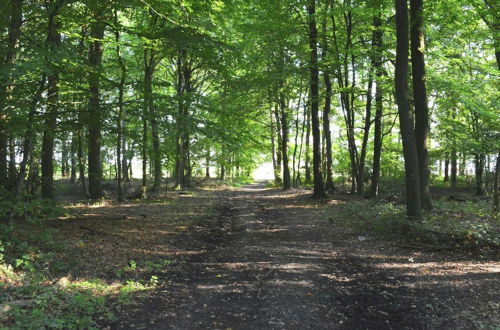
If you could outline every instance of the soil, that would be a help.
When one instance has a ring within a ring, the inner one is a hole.
[[[63,226],[74,237],[76,229],[83,238],[74,244],[92,244],[83,257],[92,261],[86,266],[81,264],[73,269],[74,276],[87,277],[100,266],[111,280],[115,275],[116,265],[131,260],[175,260],[165,271],[154,273],[158,278],[158,286],[137,296],[135,304],[115,310],[117,321],[102,326],[114,329],[475,329],[500,327],[499,309],[500,303],[499,260],[496,254],[473,255],[466,251],[432,251],[414,248],[367,233],[363,236],[329,221],[329,212],[335,212],[335,200],[316,201],[309,198],[311,191],[266,189],[264,182],[242,188],[210,191],[198,191],[194,194],[173,192],[163,197],[165,202],[122,204],[93,209],[83,208],[81,214],[85,221],[76,218]],[[102,255],[112,255],[113,262],[104,259]],[[98,216],[92,220],[92,211]]]

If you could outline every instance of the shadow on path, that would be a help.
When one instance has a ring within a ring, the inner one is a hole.
[[[203,230],[185,237],[200,246],[209,246],[202,252],[192,256],[182,265],[160,277],[164,285],[159,288],[142,304],[129,308],[111,328],[174,329],[452,329],[458,328],[469,329],[478,327],[467,315],[478,299],[477,292],[485,305],[498,303],[498,263],[486,262],[479,270],[470,262],[458,263],[444,260],[434,262],[435,255],[396,250],[386,243],[369,240],[361,242],[348,230],[339,228],[325,221],[324,208],[305,197],[308,193],[300,190],[285,192],[275,189],[265,189],[266,183],[262,182],[235,190],[216,192],[213,197],[218,200],[217,215],[200,221]],[[485,322],[493,325],[496,319],[494,315],[484,315]]]

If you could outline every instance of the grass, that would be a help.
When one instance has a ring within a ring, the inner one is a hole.
[[[98,329],[102,323],[111,321],[115,318],[111,310],[125,304],[131,304],[134,300],[133,295],[140,291],[151,290],[157,286],[158,278],[151,274],[158,269],[159,265],[150,262],[141,269],[131,269],[118,280],[106,281],[98,278],[74,279],[64,276],[74,264],[78,263],[78,256],[70,254],[68,246],[54,239],[56,230],[47,226],[47,220],[62,214],[58,206],[51,202],[35,201],[32,206],[28,203],[17,211],[18,217],[14,225],[0,225],[0,329]]]
[[[472,247],[484,246],[484,245],[500,247],[500,234],[498,230],[500,223],[498,215],[493,212],[491,204],[486,201],[465,202],[445,201],[434,201],[433,211],[425,212],[420,221],[410,223],[413,237],[417,241],[425,240],[434,244],[460,243],[459,247],[467,246]],[[394,238],[408,237],[409,224],[405,217],[405,206],[391,202],[377,203],[367,200],[352,200],[342,205],[335,204],[335,209],[329,211],[330,221],[351,228],[360,233],[375,233]]]

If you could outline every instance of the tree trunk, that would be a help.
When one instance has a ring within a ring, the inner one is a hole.
[[[282,170],[283,156],[282,145],[283,147],[282,140],[282,133],[281,116],[280,118],[278,103],[275,103],[274,106],[274,112],[273,112],[275,117],[276,127],[277,140],[278,140],[276,151],[276,160],[277,170],[275,173],[275,182],[277,185],[281,185],[283,181],[282,178]]]
[[[128,158],[130,150],[127,149],[126,136],[127,136],[125,123],[123,124],[122,125],[122,172],[122,177],[126,182],[130,181],[130,178],[128,166]]]
[[[273,115],[273,110],[271,106],[269,110],[270,120],[270,132],[271,136],[272,158],[273,170],[274,176],[274,180],[275,184],[278,184],[281,180],[280,176],[279,174],[280,170],[278,166],[276,155],[276,150],[275,133],[275,129]]]
[[[299,134],[301,134],[300,147],[302,149],[302,138],[304,130],[304,125],[302,125],[302,129],[299,128],[299,124],[300,110],[302,103],[303,98],[302,95],[302,89],[299,92],[299,99],[296,116],[294,121],[295,131],[294,143],[292,169],[293,169],[292,178],[292,186],[297,187],[297,177],[300,170],[300,153],[299,156],[299,161],[297,158],[297,152],[299,148]]]
[[[82,191],[86,199],[91,197],[90,196],[86,182],[85,177],[85,167],[84,142],[83,123],[82,116],[82,112],[80,109],[78,117],[79,121],[79,126],[77,142],[77,154],[78,160],[79,176],[79,180],[82,186]]]
[[[77,149],[77,143],[76,134],[73,130],[72,135],[70,149],[70,168],[71,166],[70,173],[70,183],[75,185],[76,181],[77,163],[78,163],[76,153]]]
[[[184,178],[183,187],[189,187],[191,186],[192,172],[191,155],[190,148],[190,141],[188,137],[186,135],[185,140],[185,149],[184,147],[185,153],[184,155],[185,159],[185,171]]]
[[[30,169],[33,165],[33,147],[35,144],[36,135],[33,128],[35,114],[37,106],[42,96],[42,94],[45,89],[45,84],[46,78],[45,74],[40,81],[39,86],[30,105],[28,117],[28,121],[23,143],[23,156],[19,168],[19,172],[16,178],[13,188],[13,193],[11,197],[12,203],[12,207],[8,219],[8,224],[12,224],[13,218],[15,213],[15,209],[22,191],[27,169],[28,163],[30,163]]]
[[[297,162],[297,174],[295,179],[294,180],[294,185],[298,188],[301,182],[301,165],[300,167],[302,157],[304,142],[304,136],[308,119],[308,113],[309,113],[308,109],[309,105],[305,102],[308,98],[309,93],[308,93],[304,101],[304,105],[303,109],[304,109],[302,126],[300,140],[300,147]]]
[[[8,140],[8,152],[9,156],[8,171],[8,177],[9,181],[8,186],[10,190],[15,185],[16,177],[16,171],[17,173],[16,164],[16,140],[12,133]]]
[[[457,182],[457,152],[455,148],[453,148],[451,152],[451,161],[450,178],[451,184],[453,187],[456,186]]]
[[[154,53],[151,51],[145,50],[144,55],[145,70],[144,81],[144,103],[146,115],[151,125],[152,151],[153,190],[157,190],[161,184],[162,173],[161,168],[161,155],[159,137],[159,128],[155,113],[153,95],[152,87],[153,77],[156,66],[156,61]]]
[[[8,26],[8,31],[6,47],[6,54],[4,58],[0,59],[2,62],[0,68],[2,85],[0,88],[0,188],[7,188],[8,177],[7,172],[8,133],[7,128],[8,114],[6,110],[6,105],[7,97],[11,90],[13,81],[11,76],[19,47],[19,38],[21,34],[21,28],[23,21],[23,15],[22,10],[23,0],[10,0],[10,20]]]
[[[384,74],[382,59],[382,54],[383,30],[381,29],[382,23],[380,11],[374,18],[374,29],[375,27],[374,36],[374,66],[376,77],[375,106],[374,131],[374,141],[373,160],[370,192],[369,196],[373,198],[378,196],[379,190],[380,167],[382,147],[382,126],[383,104],[382,78]]]
[[[145,82],[146,86],[145,86],[147,93],[147,99],[148,111],[150,119],[152,133],[151,134],[152,141],[153,175],[153,190],[156,190],[160,187],[162,178],[161,160],[161,156],[159,136],[159,131],[158,122],[156,118],[152,90],[152,81],[154,70],[154,66],[151,70],[151,74]]]
[[[208,147],[206,152],[205,159],[205,178],[210,178],[210,150]]]
[[[69,153],[67,137],[66,136],[61,139],[61,175],[64,179],[65,178],[69,175],[70,170],[69,161]]]
[[[328,51],[327,28],[326,14],[324,16],[322,26],[323,37],[322,38],[322,61],[325,63],[324,66],[323,78],[325,86],[325,102],[323,112],[323,131],[325,142],[326,169],[325,167],[326,175],[325,190],[329,192],[334,192],[335,188],[333,180],[333,167],[332,144],[330,125],[331,99],[332,97],[332,85],[329,68],[326,64],[327,62]]]
[[[466,167],[466,154],[467,153],[463,152],[461,153],[460,154],[460,164],[458,172],[459,172],[459,176],[463,176],[462,177],[466,175],[465,169]]]
[[[319,107],[319,80],[318,59],[317,38],[316,11],[316,0],[309,0],[307,4],[308,18],[308,32],[310,52],[310,81],[311,103],[312,132],[313,138],[313,162],[314,190],[313,197],[318,198],[326,197],[321,170],[321,149],[320,144],[321,140],[319,119],[318,115]]]
[[[410,9],[411,23],[410,27],[411,41],[411,51],[413,91],[415,112],[415,137],[417,149],[419,172],[421,203],[422,207],[428,210],[432,209],[432,204],[429,183],[430,185],[430,174],[428,154],[429,111],[428,106],[426,86],[426,76],[424,54],[425,46],[423,30],[423,0],[410,0]]]
[[[41,167],[42,171],[41,186],[41,192],[42,198],[53,199],[54,195],[53,178],[54,174],[53,161],[55,132],[57,117],[59,97],[59,75],[57,71],[57,65],[51,62],[60,43],[60,34],[58,29],[57,15],[60,7],[59,0],[54,2],[52,0],[47,10],[49,11],[48,24],[48,34],[47,38],[48,52],[47,63],[51,72],[48,78],[47,110],[45,117],[44,132],[42,142],[42,150]]]
[[[220,167],[220,180],[223,181],[224,181],[225,177],[225,167],[226,166],[222,165]]]
[[[283,173],[283,189],[288,191],[291,187],[291,182],[289,166],[288,149],[288,122],[286,105],[284,91],[283,92],[284,85],[284,81],[280,81],[279,103],[279,107],[281,116],[280,120],[281,126],[281,149],[282,153]]]
[[[395,73],[395,82],[396,96],[398,108],[401,135],[403,144],[403,151],[405,163],[406,191],[406,200],[407,216],[410,218],[420,218],[421,214],[420,183],[419,176],[417,152],[413,122],[408,95],[408,86],[407,81],[409,48],[408,41],[408,15],[407,0],[395,0],[396,16],[396,31],[397,43]]]
[[[177,97],[178,107],[176,147],[176,172],[175,187],[180,188],[184,183],[185,179],[184,174],[185,170],[184,129],[184,120],[185,122],[184,114],[185,110],[184,97],[185,84],[183,72],[185,52],[180,51],[178,56],[177,63],[177,73],[178,77],[177,86]]]
[[[346,131],[351,170],[350,171],[352,179],[351,182],[351,194],[356,193],[356,187],[361,185],[361,179],[358,172],[359,164],[358,153],[355,141],[355,112],[354,105],[355,75],[354,56],[351,52],[353,23],[352,25],[352,12],[348,8],[346,13],[344,13],[344,18],[346,26],[346,39],[344,53],[340,55],[340,48],[337,36],[335,15],[331,15],[332,21],[333,39],[334,51],[337,63],[335,73],[340,90],[340,98],[342,110],[346,127]],[[349,73],[349,58],[351,58],[350,62],[352,67],[352,77]],[[352,78],[350,83],[350,77]]]
[[[122,184],[123,180],[122,179],[123,170],[122,168],[123,164],[122,157],[123,152],[122,148],[123,142],[123,133],[124,111],[124,94],[126,78],[126,67],[121,54],[120,45],[120,34],[118,29],[115,32],[116,52],[118,63],[120,67],[120,81],[118,87],[119,94],[118,95],[118,105],[117,128],[116,153],[117,157],[117,163],[116,161],[117,169],[116,173],[117,181],[117,197],[118,201],[124,201],[124,196]],[[118,17],[115,11],[115,23],[118,23]]]
[[[101,183],[102,179],[101,148],[101,134],[102,126],[100,100],[100,75],[103,51],[103,40],[105,29],[105,25],[102,19],[102,14],[98,10],[93,13],[94,20],[90,26],[90,35],[92,39],[89,54],[89,60],[90,70],[88,78],[89,90],[88,115],[87,117],[88,131],[88,163],[89,193],[91,198],[95,200],[102,198],[102,187]]]
[[[497,212],[499,211],[499,197],[500,171],[500,152],[497,156],[495,170],[494,177],[493,198],[494,211]]]
[[[475,166],[476,188],[476,196],[480,196],[484,195],[484,177],[483,179],[484,172],[485,158],[484,154],[476,154],[475,157]]]
[[[305,152],[305,165],[304,163],[305,171],[305,183],[307,184],[311,183],[311,179],[310,158],[310,145],[311,125],[310,106],[309,107],[308,105],[309,111],[306,112],[306,131]],[[312,103],[309,100],[309,105]]]
[[[448,182],[449,180],[449,159],[448,154],[445,158],[444,165],[444,182]]]
[[[367,98],[365,112],[365,116],[363,132],[363,136],[360,155],[358,165],[358,171],[357,175],[359,179],[357,189],[357,193],[359,197],[364,197],[364,187],[365,165],[369,133],[371,126],[371,117],[372,99],[373,77],[370,71],[366,96]]]

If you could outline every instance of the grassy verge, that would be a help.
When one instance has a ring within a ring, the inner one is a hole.
[[[465,246],[472,247],[500,247],[500,223],[498,215],[493,212],[491,204],[484,201],[467,202],[445,201],[435,201],[433,210],[425,213],[421,220],[409,223],[405,218],[405,205],[390,202],[376,203],[366,200],[350,200],[343,204],[336,204],[334,208],[329,211],[329,219],[333,222],[353,229],[362,234],[376,233],[393,238],[405,238],[429,244],[460,248]]]

